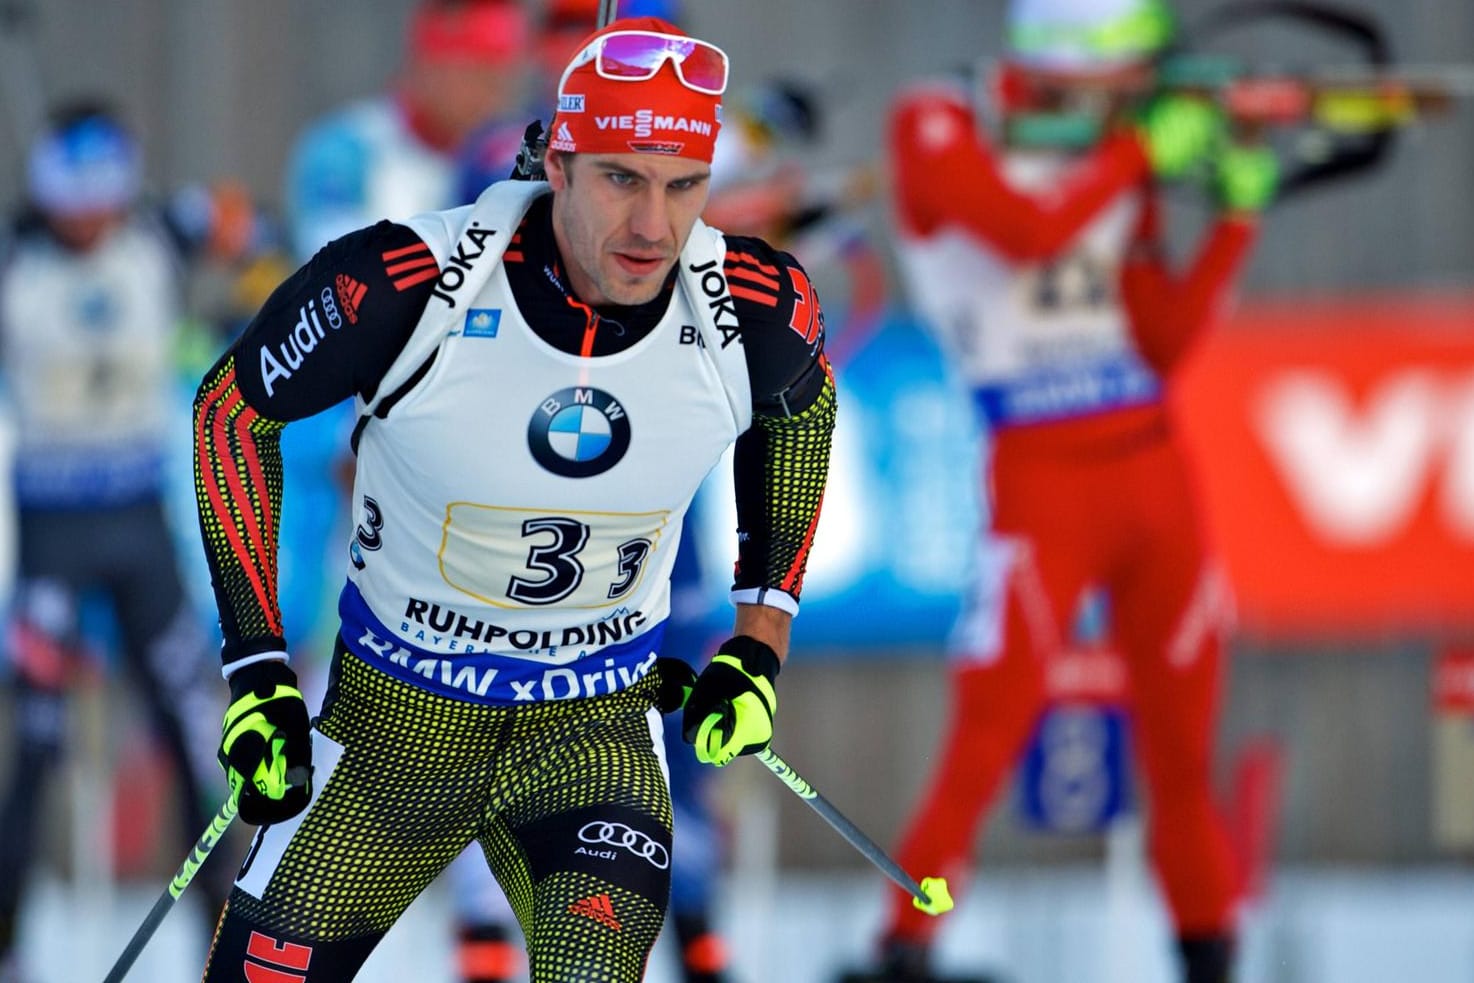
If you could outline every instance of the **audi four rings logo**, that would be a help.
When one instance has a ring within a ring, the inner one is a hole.
[[[668,852],[665,847],[645,834],[622,823],[603,821],[592,821],[582,827],[578,834],[581,841],[592,844],[606,844],[624,849],[646,860],[659,869],[667,869],[670,861]]]

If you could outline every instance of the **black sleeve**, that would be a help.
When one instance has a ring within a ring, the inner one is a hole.
[[[823,353],[825,317],[808,276],[795,258],[757,239],[728,236],[725,270],[737,312],[752,391],[754,423],[738,440],[733,457],[739,541],[733,596],[739,602],[767,603],[795,611],[817,524],[826,481],[837,404],[833,377]]]
[[[753,395],[754,411],[764,415],[791,415],[809,408],[820,394],[826,369],[823,357],[825,334],[824,316],[817,294],[806,272],[796,258],[754,237],[727,236],[726,274],[738,316]]]
[[[264,417],[288,422],[318,413],[355,394],[368,399],[412,333],[434,289],[439,270],[428,246],[406,226],[382,222],[329,243],[275,290],[233,347],[241,392],[247,402]]]
[[[194,404],[195,484],[202,537],[218,608],[223,639],[222,660],[226,668],[263,653],[286,650],[277,586],[276,556],[283,481],[280,435],[287,422],[321,412],[356,392],[369,398],[415,328],[439,274],[427,245],[406,228],[385,222],[339,239],[325,247],[273,293],[238,341],[207,374],[197,391]]]

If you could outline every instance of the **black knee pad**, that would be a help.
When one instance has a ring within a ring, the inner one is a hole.
[[[352,979],[382,937],[381,933],[340,940],[312,940],[267,928],[250,912],[252,899],[238,891],[233,894],[218,927],[202,983],[233,983],[240,980],[269,979],[278,983],[326,983]]]

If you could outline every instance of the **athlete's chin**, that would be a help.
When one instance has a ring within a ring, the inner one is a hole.
[[[647,272],[635,273],[623,268],[608,279],[605,292],[611,302],[623,306],[636,306],[648,303],[656,298],[660,293],[671,267],[668,261]]]

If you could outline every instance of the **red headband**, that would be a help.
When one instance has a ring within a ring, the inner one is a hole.
[[[410,32],[410,49],[420,57],[435,61],[465,61],[495,64],[513,61],[523,57],[530,43],[528,21],[520,3],[503,0],[483,0],[458,4],[423,2],[413,17]]]
[[[721,124],[721,97],[696,91],[683,84],[669,61],[651,78],[639,81],[607,79],[599,76],[593,60],[571,71],[558,94],[558,109],[550,128],[549,147],[562,152],[606,154],[639,153],[687,157],[710,163]],[[574,51],[574,58],[599,36],[615,31],[646,31],[685,36],[681,30],[660,18],[642,17],[615,21],[586,38]]]

